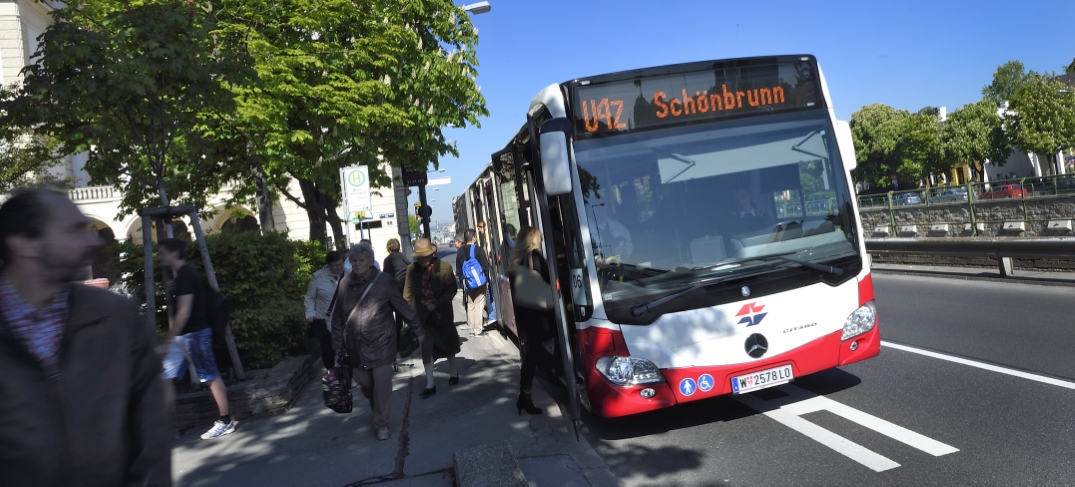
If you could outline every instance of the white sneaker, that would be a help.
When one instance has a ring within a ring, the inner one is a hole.
[[[383,426],[378,429],[377,436],[377,440],[381,441],[388,440],[390,436],[389,428],[387,426]]]
[[[236,431],[237,421],[233,420],[229,423],[225,423],[220,420],[216,420],[213,427],[208,431],[200,436],[204,440],[218,438]]]

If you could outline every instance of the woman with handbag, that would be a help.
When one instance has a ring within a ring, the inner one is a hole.
[[[338,283],[344,271],[344,251],[329,251],[326,256],[325,266],[314,273],[309,283],[304,302],[307,321],[306,332],[307,337],[319,339],[323,364],[326,370],[333,369],[335,360],[331,332],[328,322],[330,310]]]
[[[341,281],[337,292],[337,303],[332,314],[332,335],[334,347],[342,358],[346,358],[348,367],[355,369],[354,379],[359,383],[363,395],[369,400],[372,411],[372,425],[378,440],[387,440],[390,435],[388,425],[394,368],[398,351],[397,334],[393,312],[401,314],[406,322],[412,326],[421,344],[424,362],[428,362],[432,352],[431,344],[417,315],[398,290],[392,277],[373,267],[374,255],[372,247],[364,242],[351,247],[348,257],[353,271],[346,274]],[[426,366],[426,374],[431,375],[431,367]]]
[[[529,414],[541,414],[542,410],[532,403],[532,390],[534,374],[541,351],[541,343],[549,337],[553,320],[551,308],[552,291],[547,264],[541,253],[542,238],[538,229],[533,227],[524,227],[519,231],[509,262],[513,302],[522,360],[520,378],[520,394],[516,404],[519,415],[524,410]]]
[[[450,265],[436,257],[436,247],[426,238],[416,241],[412,256],[416,261],[407,268],[406,280],[403,295],[406,300],[416,311],[427,333],[432,350],[432,360],[426,363],[426,387],[419,396],[424,400],[437,393],[432,370],[432,362],[439,358],[447,358],[450,370],[448,385],[456,385],[459,381],[455,358],[460,349],[460,339],[454,321],[453,300],[458,290],[454,272]]]

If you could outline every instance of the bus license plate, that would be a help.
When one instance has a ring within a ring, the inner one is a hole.
[[[774,386],[790,382],[793,378],[792,366],[789,364],[778,367],[764,370],[731,378],[732,392],[738,394]]]

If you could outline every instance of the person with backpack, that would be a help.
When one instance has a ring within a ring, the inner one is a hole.
[[[213,348],[211,319],[207,311],[209,294],[201,274],[185,260],[187,245],[185,241],[173,238],[160,241],[157,254],[161,264],[173,270],[174,280],[170,287],[174,309],[169,310],[170,324],[168,333],[160,349],[167,351],[164,355],[162,379],[182,378],[187,366],[184,348],[188,353],[201,382],[207,383],[218,408],[219,416],[212,428],[202,435],[201,439],[214,439],[234,432],[238,423],[230,415],[226,387],[218,370]]]
[[[457,254],[457,268],[461,274],[465,292],[467,317],[470,337],[482,336],[484,332],[483,310],[485,310],[486,296],[488,288],[489,263],[486,253],[477,243],[477,235],[475,230],[467,229],[464,233],[465,244],[461,246]]]

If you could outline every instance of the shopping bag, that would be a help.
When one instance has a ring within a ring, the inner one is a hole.
[[[400,358],[406,358],[410,357],[420,344],[417,336],[412,327],[404,322],[398,334],[398,351]]]
[[[327,407],[338,413],[351,413],[353,404],[353,399],[351,391],[352,369],[346,352],[337,352],[334,368],[326,373],[322,380],[323,399]]]

